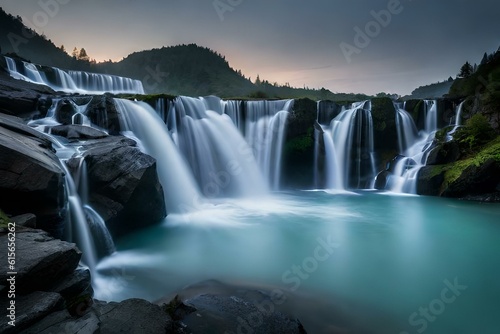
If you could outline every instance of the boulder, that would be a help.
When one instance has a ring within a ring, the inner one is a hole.
[[[72,121],[73,117],[77,112],[77,110],[73,102],[69,99],[61,99],[57,104],[55,112],[55,118],[59,123],[67,125],[68,124],[72,124]]]
[[[37,291],[26,295],[20,295],[16,293],[15,304],[15,326],[11,326],[8,322],[12,320],[8,317],[4,316],[0,317],[0,332],[5,334],[14,333],[18,333],[22,330],[32,325],[54,311],[62,308],[63,304],[62,298],[59,294],[50,292],[41,292]],[[1,307],[3,311],[8,307],[10,300],[4,297],[1,301]]]
[[[98,301],[91,307],[87,313],[78,318],[73,317],[65,310],[56,312],[49,315],[42,320],[26,330],[22,333],[29,334],[40,334],[63,333],[67,334],[98,333],[144,333],[159,334],[174,333],[172,329],[172,319],[160,307],[145,300],[135,299],[130,299],[119,303],[114,302],[110,303]]]
[[[440,143],[429,152],[426,163],[428,165],[440,165],[454,162],[458,160],[461,156],[459,144],[455,141],[449,141],[451,142]]]
[[[16,289],[16,293],[27,293],[48,287],[55,281],[63,278],[74,271],[78,264],[82,254],[74,244],[55,239],[46,232],[39,230],[28,230],[15,233],[16,244],[15,247],[15,255]],[[6,273],[13,271],[8,266],[7,261],[0,261],[0,282],[4,282],[10,276]],[[8,234],[0,235],[0,245],[1,249],[7,249],[8,239]]]
[[[56,93],[48,87],[31,83],[21,80],[11,78],[9,74],[0,70],[0,113],[17,116],[28,119],[34,115],[38,114],[37,109],[39,105],[46,105],[45,103],[39,104],[39,98],[43,99],[45,102],[49,100],[51,95]],[[46,111],[43,106],[42,109]]]
[[[63,125],[51,127],[51,134],[64,137],[72,141],[94,139],[99,139],[104,138],[108,136],[108,134],[104,132],[94,128],[87,126],[79,125],[75,125]]]
[[[112,235],[116,237],[157,222],[166,217],[163,189],[158,179],[156,168],[156,161],[151,157],[141,152],[133,140],[120,136],[111,136],[101,140],[91,140],[83,144],[83,156],[87,165],[88,174],[89,204],[101,215]],[[74,158],[68,160],[68,166],[75,172],[80,164],[80,158]]]
[[[90,120],[94,124],[101,128],[106,130],[112,135],[118,135],[121,129],[120,124],[120,120],[119,113],[116,108],[112,95],[108,94],[98,96],[94,96],[91,101],[88,105],[85,114]]]
[[[437,196],[441,195],[441,190],[445,177],[444,171],[440,168],[436,166],[425,166],[420,169],[417,178],[417,194],[422,195],[433,196]]]
[[[447,186],[443,193],[444,196],[449,197],[458,197],[458,198],[472,195],[485,194],[491,194],[497,192],[500,184],[500,162],[493,159],[489,159],[479,166],[473,165],[466,168],[457,179]]]
[[[0,114],[0,202],[4,211],[12,215],[17,215],[29,212],[35,214],[37,218],[37,226],[51,233],[57,237],[61,237],[66,219],[66,206],[67,200],[65,190],[65,177],[59,161],[52,148],[50,140],[44,135],[23,124],[17,119]]]

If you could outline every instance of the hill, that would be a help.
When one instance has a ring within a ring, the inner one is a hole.
[[[403,100],[416,99],[433,99],[442,98],[449,93],[450,89],[455,81],[451,78],[446,81],[435,83],[419,87],[412,91],[411,95],[402,97]]]
[[[176,95],[188,95],[193,96],[216,95],[221,97],[256,98],[309,98],[314,100],[357,101],[370,98],[363,94],[341,93],[334,93],[324,88],[319,89],[297,88],[286,85],[272,84],[265,80],[253,83],[238,70],[233,69],[223,55],[204,47],[193,44],[164,47],[150,50],[135,52],[118,62],[107,62],[97,63],[73,57],[57,46],[48,38],[25,26],[20,17],[15,17],[5,12],[0,8],[0,52],[4,54],[15,55],[34,63],[66,69],[111,74],[128,77],[142,81],[147,94],[165,93]]]

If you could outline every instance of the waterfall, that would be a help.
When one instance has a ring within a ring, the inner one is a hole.
[[[395,105],[397,111],[396,116],[396,122],[398,134],[399,146],[399,153],[405,156],[395,162],[395,166],[393,166],[392,174],[388,181],[387,187],[391,192],[402,193],[417,194],[417,186],[418,174],[421,168],[425,166],[428,154],[428,149],[431,145],[434,138],[434,134],[437,129],[437,101],[425,101],[425,129],[417,134],[417,128],[410,114],[399,104]]]
[[[292,109],[294,100],[282,100],[280,101],[250,101],[246,102],[246,117],[245,136],[247,142],[253,150],[258,163],[264,175],[273,189],[279,189],[281,169],[281,164],[282,150],[285,137],[285,129],[287,117]]]
[[[354,104],[348,109],[343,109],[338,116],[334,118],[328,126],[324,125],[320,125],[323,131],[323,139],[325,151],[325,188],[342,191],[351,188],[366,188],[371,186],[371,182],[375,173],[374,147],[373,132],[373,123],[371,115],[371,105],[370,101],[359,102]]]
[[[438,127],[437,114],[437,101],[435,100],[425,100],[424,102],[425,126],[425,132],[429,134],[436,131]]]
[[[176,142],[179,150],[188,163],[197,182],[205,197],[249,196],[266,193],[267,188],[250,148],[229,117],[222,113],[223,105],[219,98],[194,98],[181,96],[175,100],[169,114],[167,122],[169,130]]]
[[[465,104],[465,100],[464,99],[457,107],[455,113],[455,121],[453,129],[449,132],[448,133],[449,139],[453,138],[452,137],[452,136],[461,125],[461,118],[464,102]]]
[[[138,80],[111,75],[77,71],[64,70],[53,67],[46,67],[22,61],[17,62],[13,59],[9,57],[5,57],[10,75],[14,78],[48,86],[57,91],[88,94],[100,94],[108,92],[115,94],[123,93],[138,94],[144,94],[142,83]],[[49,77],[54,77],[55,81],[47,79],[45,72],[52,75]]]
[[[407,149],[414,144],[416,139],[418,136],[418,131],[414,121],[410,114],[404,109],[404,105],[400,103],[393,103],[397,113],[396,116],[396,124],[397,128],[398,140],[399,153],[405,155]]]
[[[120,115],[121,129],[124,131],[131,131],[141,142],[141,146],[144,147],[146,153],[150,155],[156,159],[158,175],[164,191],[166,207],[168,212],[173,213],[183,212],[191,208],[196,208],[198,201],[201,196],[195,181],[188,166],[180,154],[176,146],[170,137],[166,126],[162,119],[157,115],[154,109],[144,102],[134,102],[122,99],[115,99],[115,104]]]
[[[242,107],[243,105],[242,101],[230,100],[226,101],[222,101],[224,108],[224,113],[229,116],[242,135],[244,135],[245,131],[245,121]]]

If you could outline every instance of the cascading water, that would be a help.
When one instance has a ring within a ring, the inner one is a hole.
[[[176,140],[179,150],[188,162],[201,190],[206,197],[226,197],[251,196],[265,193],[267,188],[250,148],[229,117],[222,113],[222,105],[219,98],[204,98],[178,97],[169,113],[167,124],[172,135]]]
[[[398,136],[398,140],[399,152],[401,154],[406,155],[406,150],[415,143],[416,138],[418,138],[418,131],[414,121],[410,114],[405,110],[405,104],[401,103],[393,103],[397,113],[396,116],[396,124]]]
[[[428,135],[429,134],[436,131],[438,129],[437,118],[438,120],[437,113],[437,101],[435,100],[426,100],[424,101],[425,111],[424,109],[425,117],[425,131]]]
[[[170,137],[167,127],[163,121],[149,105],[143,102],[134,102],[122,99],[115,99],[115,105],[120,114],[121,129],[124,131],[131,131],[140,140],[145,152],[153,157],[157,160],[157,169],[159,178],[164,190],[165,197],[165,201],[168,212],[183,212],[190,210],[187,208],[195,209],[201,196],[195,181],[188,166],[180,154],[176,146]]]
[[[375,169],[373,131],[373,123],[371,115],[371,105],[370,101],[361,102],[353,104],[350,109],[342,110],[339,115],[332,120],[329,126],[320,125],[323,131],[323,139],[325,151],[325,188],[340,191],[350,188],[364,188],[371,187],[371,181],[375,173]]]
[[[51,67],[44,67],[23,61],[16,61],[9,57],[5,57],[10,75],[14,78],[48,86],[55,90],[60,91],[79,93],[86,93],[99,94],[108,92],[116,94],[121,93],[140,94],[144,94],[144,90],[141,82],[137,80],[111,75],[93,73],[78,71],[69,71]],[[45,72],[53,74],[55,81],[49,80]]]
[[[251,147],[264,175],[273,189],[278,190],[280,181],[282,149],[285,137],[285,130],[287,118],[293,107],[294,100],[283,100],[279,101],[250,101],[246,102],[245,136],[248,143]]]
[[[437,101],[424,100],[425,129],[416,136],[416,125],[408,112],[401,108],[401,105],[395,105],[397,112],[396,119],[398,134],[400,154],[404,156],[399,159],[395,164],[392,174],[388,182],[387,187],[391,192],[402,193],[417,194],[417,186],[418,174],[421,169],[426,164],[428,153],[428,149],[433,141],[438,122],[437,121]]]
[[[452,136],[457,130],[461,125],[461,121],[463,106],[465,102],[465,100],[461,102],[456,109],[455,116],[455,121],[453,129],[449,132],[448,133],[448,139],[452,139]]]

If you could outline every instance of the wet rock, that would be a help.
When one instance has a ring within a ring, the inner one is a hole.
[[[37,226],[51,233],[57,237],[61,237],[66,217],[66,206],[67,200],[65,192],[65,178],[58,159],[55,154],[50,142],[46,136],[21,123],[18,119],[0,115],[0,201],[2,208],[12,215],[17,215],[31,212],[37,216]]]
[[[146,226],[150,224],[155,224],[166,216],[166,210],[164,200],[163,189],[158,179],[155,159],[141,152],[135,145],[135,141],[119,136],[111,136],[103,140],[87,141],[82,149],[88,172],[89,198],[90,205],[98,212],[105,221],[110,232],[115,237]],[[74,172],[80,164],[80,158],[73,158],[68,161],[68,165]]]
[[[51,134],[64,137],[71,141],[78,140],[99,139],[104,138],[108,136],[108,134],[104,132],[88,126],[77,125],[71,124],[73,125],[63,125],[51,127]]]
[[[81,253],[74,244],[62,241],[49,236],[47,232],[39,230],[18,232],[15,234],[16,242],[16,256],[15,271],[17,272],[16,279],[16,292],[21,293],[25,293],[48,287],[55,281],[59,280],[73,272],[77,266],[81,257]],[[6,274],[10,272],[7,261],[0,261],[0,282],[4,282],[10,276]],[[1,249],[7,249],[8,239],[8,234],[0,235],[0,245]]]
[[[0,332],[6,334],[13,333],[17,333],[26,328],[32,325],[52,312],[61,308],[63,304],[62,298],[59,294],[50,292],[41,292],[37,291],[27,295],[22,295],[16,294],[15,303],[15,318],[11,319],[6,316],[0,317]],[[10,300],[4,298],[1,303],[2,310],[6,310],[9,306]],[[8,325],[10,320],[15,320],[15,326]]]

